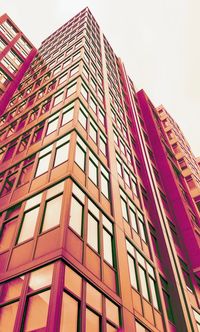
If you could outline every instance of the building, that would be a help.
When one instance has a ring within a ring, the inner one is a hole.
[[[17,87],[18,87],[21,80],[26,71],[37,52],[34,47],[26,37],[19,29],[15,24],[6,14],[5,14],[0,17],[0,83],[0,115],[2,115],[12,96]]]
[[[172,152],[174,153],[179,165],[182,174],[185,179],[192,197],[199,211],[200,211],[200,171],[198,163],[198,159],[194,156],[192,152],[189,144],[183,134],[179,126],[165,109],[162,105],[157,108],[158,114],[167,137],[172,148]]]
[[[171,332],[200,331],[199,293],[200,279],[199,248],[199,224],[198,213],[155,108],[144,91],[137,92],[122,62],[115,54],[89,9],[85,8],[43,42],[20,82],[16,82],[17,88],[3,111],[0,127],[1,137],[0,191],[1,207],[0,212],[1,224],[0,247],[0,331],[34,331],[107,332],[122,331],[150,332],[166,331]]]

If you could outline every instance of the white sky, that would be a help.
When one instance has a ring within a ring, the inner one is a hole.
[[[200,111],[200,45],[199,41],[200,23],[200,0],[194,0],[92,0],[36,0],[32,1],[22,0],[0,0],[0,9],[2,14],[6,12],[36,47],[40,46],[41,41],[47,37],[81,10],[88,6],[117,55],[122,59],[129,75],[133,80],[137,89],[143,88],[147,93],[156,107],[162,103],[178,123],[189,142],[195,155],[200,155],[199,115]]]

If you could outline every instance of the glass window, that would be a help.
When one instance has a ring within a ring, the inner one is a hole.
[[[22,225],[19,236],[18,241],[18,243],[20,243],[24,241],[33,237],[34,236],[35,228],[37,220],[39,209],[39,207],[37,207],[33,209],[32,210],[25,212],[22,223]]]
[[[76,74],[79,70],[79,65],[74,67],[73,67],[70,72],[70,76],[72,76]]]
[[[142,294],[148,301],[149,299],[149,295],[147,283],[147,278],[145,270],[140,266],[139,267],[139,272],[140,278],[141,288]]]
[[[124,179],[126,184],[130,187],[130,176],[126,169],[124,167]]]
[[[102,153],[106,156],[106,139],[102,138],[102,136],[100,136],[99,143],[99,147]]]
[[[108,197],[109,199],[109,182],[107,178],[101,173],[101,191],[107,199]]]
[[[92,182],[96,185],[98,184],[98,167],[90,158],[89,160],[89,171],[88,175]]]
[[[15,321],[16,316],[18,307],[18,301],[11,304],[4,306],[0,308],[0,327],[2,332],[5,331],[14,331],[14,327]]]
[[[45,211],[43,220],[42,227],[41,231],[43,232],[49,229],[58,225],[59,225],[60,221],[61,208],[62,204],[62,195],[57,196],[57,197],[50,200],[46,202]]]
[[[0,285],[0,303],[6,302],[14,299],[20,296],[21,295],[22,285],[23,287],[24,276],[22,276],[13,279],[5,283]]]
[[[61,102],[62,102],[64,94],[64,92],[63,90],[60,94],[56,95],[54,99],[53,106],[55,106]]]
[[[61,76],[59,80],[59,84],[61,84],[67,80],[68,75],[67,71],[65,74]]]
[[[158,311],[159,309],[157,297],[157,294],[155,280],[149,276],[149,281],[151,292],[152,298],[152,302],[154,306]]]
[[[71,95],[76,92],[77,81],[76,83],[75,81],[75,83],[67,87],[67,97],[69,97]]]
[[[77,144],[76,147],[75,161],[80,168],[84,171],[85,169],[85,162],[86,154],[84,150],[78,145],[80,144]]]
[[[61,124],[62,126],[69,122],[73,119],[73,109],[74,111],[73,107],[72,109],[64,111],[62,117],[62,124]]]
[[[57,130],[58,122],[59,118],[57,116],[57,118],[49,122],[48,125],[46,135],[48,135],[53,132]]]
[[[69,267],[67,266],[65,266],[65,273],[64,286],[75,294],[80,297],[81,296],[82,288],[82,278],[75,272]]]
[[[139,219],[140,234],[143,241],[147,242],[146,235],[145,226],[143,221],[139,218],[138,221]]]
[[[99,115],[98,113],[99,119],[104,126],[105,122],[105,113],[99,109]]]
[[[100,332],[100,320],[99,316],[92,312],[91,310],[87,309],[86,310],[86,332]]]
[[[122,214],[123,218],[128,222],[128,217],[127,204],[121,196],[121,200]]]
[[[119,310],[117,305],[116,305],[108,299],[106,297],[106,316],[107,318],[118,326],[119,326]]]
[[[131,284],[134,288],[138,290],[137,276],[136,271],[135,259],[133,259],[129,254],[128,256],[129,270],[130,274]]]
[[[96,144],[97,141],[97,130],[90,122],[90,126],[89,135]]]
[[[52,282],[53,270],[54,265],[52,264],[51,264],[44,267],[38,269],[30,273],[29,286],[28,291],[31,291],[39,289],[43,287],[51,285]]]
[[[81,84],[81,93],[83,97],[87,100],[88,100],[88,91],[83,84],[82,86]]]
[[[95,113],[97,112],[97,105],[94,101],[93,98],[90,98],[90,106]]]
[[[130,215],[131,225],[132,227],[135,231],[136,232],[138,233],[137,221],[136,214],[130,207],[129,213],[130,211]]]
[[[132,179],[132,185],[133,193],[137,196],[138,196],[138,192],[137,183],[136,179]]]
[[[24,326],[23,331],[25,332],[37,330],[42,329],[46,327],[47,318],[48,310],[50,295],[50,290],[44,292],[42,292],[28,298],[26,313]]]
[[[36,172],[35,177],[37,177],[44,173],[48,171],[49,165],[51,155],[50,153],[46,155],[41,157],[40,159],[39,157],[39,160]]]
[[[123,177],[122,172],[122,165],[117,159],[117,171],[120,176]]]
[[[3,228],[1,233],[0,242],[0,251],[3,251],[9,249],[10,246],[14,235],[17,223],[17,219],[14,219],[9,222],[5,223],[4,222]]]
[[[97,311],[102,312],[102,294],[92,286],[88,283],[86,285],[86,303],[97,310]]]
[[[103,238],[104,254],[104,258],[107,262],[113,266],[113,257],[112,240],[112,236],[106,231],[108,230],[103,229]]]
[[[60,328],[60,332],[70,331],[71,332],[77,332],[78,328],[78,301],[64,292],[63,295],[62,303],[61,316]]]
[[[72,229],[74,229],[81,237],[82,232],[82,228],[83,212],[83,205],[73,196],[72,195],[71,206],[70,213],[70,217],[69,224]]]
[[[89,212],[88,214],[88,225],[87,240],[88,244],[95,250],[98,252],[98,222]]]
[[[63,145],[56,148],[56,151],[54,163],[54,167],[55,167],[59,165],[68,160],[69,144],[69,142],[65,143],[67,144],[63,144]]]
[[[81,109],[79,111],[79,117],[78,119],[80,123],[83,127],[85,130],[87,127],[87,116],[86,112]]]

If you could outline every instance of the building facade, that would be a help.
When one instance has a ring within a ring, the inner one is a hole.
[[[2,113],[0,125],[0,219],[1,223],[0,248],[0,332],[34,331],[107,332],[121,331],[152,332],[165,331],[169,332],[200,331],[200,294],[199,225],[198,212],[156,110],[144,91],[137,92],[121,60],[115,54],[89,9],[87,7],[47,38],[36,53],[34,47],[24,62],[24,71],[17,80],[2,67],[3,78],[2,99]],[[9,40],[1,36],[6,48],[16,52],[16,41],[14,36]],[[5,15],[0,23],[4,27],[13,22]],[[8,75],[11,82],[5,84]]]

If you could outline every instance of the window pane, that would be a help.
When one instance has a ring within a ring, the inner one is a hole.
[[[152,302],[155,308],[159,310],[157,296],[155,281],[150,277],[149,276],[149,281],[152,297]]]
[[[88,283],[87,282],[86,289],[86,303],[95,309],[100,312],[102,312],[102,294],[92,286]]]
[[[91,311],[88,309],[86,309],[86,332],[100,332],[100,320],[99,316],[95,314]]]
[[[88,92],[84,86],[82,84],[81,87],[81,93],[86,100],[88,99]]]
[[[56,119],[55,120],[50,122],[48,125],[48,126],[47,130],[46,135],[48,135],[56,130],[58,125],[58,118]]]
[[[100,137],[99,146],[100,149],[103,154],[106,155],[106,144],[104,140]]]
[[[68,111],[63,113],[62,122],[62,126],[69,122],[73,119],[73,109],[72,109]]]
[[[97,131],[90,123],[90,128],[89,135],[95,143],[97,140]]]
[[[109,199],[109,183],[107,179],[101,174],[101,191],[107,199],[108,197]]]
[[[90,158],[89,160],[89,177],[96,186],[98,182],[98,168],[91,160]]]
[[[55,157],[54,166],[55,167],[59,165],[67,160],[68,160],[69,144],[69,142],[67,142],[67,143],[61,146],[56,149],[56,153]]]
[[[66,293],[63,293],[62,306],[61,313],[60,332],[64,332],[68,331],[73,332],[77,332],[78,324],[78,301],[77,301]]]
[[[83,127],[84,128],[86,129],[87,125],[87,118],[85,114],[80,110],[79,111],[79,119],[78,119],[81,124]]]
[[[113,259],[112,242],[112,237],[104,228],[103,231],[103,238],[104,254],[104,259],[113,266]]]
[[[43,287],[51,285],[52,282],[53,270],[54,265],[52,264],[38,269],[30,273],[29,286],[28,292],[29,291],[31,291],[42,288]]]
[[[47,318],[49,302],[50,294],[50,290],[43,292],[33,296],[29,297],[27,306],[25,322],[23,332],[28,332],[32,331],[46,327]]]
[[[68,97],[74,93],[76,92],[76,83],[72,85],[67,88],[67,97]]]
[[[136,213],[130,208],[129,212],[130,210],[130,213],[131,225],[134,230],[138,233],[138,230],[136,217]]]
[[[142,295],[148,300],[149,300],[149,296],[147,284],[146,274],[144,270],[139,265],[139,269],[140,279],[141,287]]]
[[[10,300],[20,296],[23,283],[24,279],[24,276],[20,276],[22,277],[15,278],[12,280],[5,283],[0,286],[0,301],[1,303],[6,302]]]
[[[35,177],[39,176],[44,173],[48,171],[50,158],[51,156],[51,154],[47,154],[46,156],[40,158],[38,164]]]
[[[108,299],[106,297],[106,317],[113,322],[118,326],[119,326],[119,310],[117,305],[116,305]]]
[[[98,223],[96,219],[91,216],[93,215],[89,214],[88,215],[88,228],[87,241],[90,246],[97,251],[98,251]]]
[[[146,242],[147,242],[146,238],[145,227],[144,223],[139,219],[140,232],[142,240]]]
[[[23,218],[21,232],[20,230],[20,235],[18,239],[18,243],[20,243],[24,241],[33,237],[37,220],[38,213],[39,211],[39,207],[37,207],[25,213]]]
[[[77,144],[76,148],[75,161],[78,165],[84,172],[85,168],[85,151]]]
[[[74,293],[80,297],[81,296],[82,288],[82,278],[75,272],[69,267],[67,266],[65,266],[65,273],[64,286]]]
[[[127,207],[127,203],[121,198],[122,213],[123,218],[128,222],[128,216]]]
[[[81,237],[82,231],[82,226],[83,212],[83,208],[82,204],[78,202],[75,198],[76,197],[72,197],[71,203],[70,218],[69,224]]]
[[[62,202],[62,195],[61,195],[57,197],[47,202],[46,201],[45,212],[42,227],[42,232],[47,230],[58,225],[59,225],[60,219],[61,210]]]
[[[53,106],[55,106],[63,100],[64,91],[63,93],[62,91],[62,93],[56,96],[54,100]]]
[[[0,243],[0,251],[6,250],[10,247],[12,239],[13,239],[14,233],[16,228],[17,220],[18,219],[15,219],[8,222],[3,225],[3,229],[1,234]]]
[[[5,331],[14,331],[14,325],[17,311],[18,307],[18,302],[15,302],[13,303],[0,308],[0,329],[2,332]]]
[[[138,289],[138,287],[136,273],[135,261],[129,254],[128,256],[129,270],[130,274],[131,284],[135,289]]]

